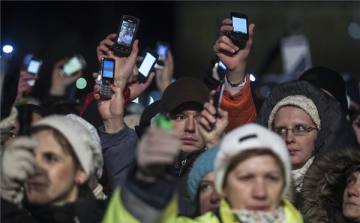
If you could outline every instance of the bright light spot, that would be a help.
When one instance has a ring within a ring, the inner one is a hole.
[[[154,101],[154,100],[150,95],[149,98],[149,104],[148,105],[152,104]]]
[[[13,51],[13,47],[10,45],[5,45],[3,48],[3,52],[7,53],[11,53]]]
[[[83,78],[79,78],[76,82],[76,87],[79,89],[84,89],[87,85],[87,81]]]
[[[260,90],[260,94],[265,97],[266,97],[269,92],[270,92],[270,88],[267,86],[265,85],[261,87]]]
[[[255,80],[256,82],[256,79],[254,75],[252,74],[250,74],[250,81],[254,82]]]
[[[348,30],[348,32],[350,36],[354,39],[360,39],[360,25],[358,23],[354,22],[353,22],[349,25]]]
[[[133,102],[137,104],[139,103],[139,99],[137,98],[132,101]]]

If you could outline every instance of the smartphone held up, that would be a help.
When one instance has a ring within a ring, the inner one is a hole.
[[[121,56],[129,56],[131,52],[133,43],[136,38],[137,31],[139,27],[140,19],[127,15],[123,15],[122,19],[119,26],[116,39],[113,48],[115,52]]]
[[[141,74],[139,77],[140,82],[146,82],[146,81],[155,65],[158,60],[159,56],[155,51],[149,48],[147,48],[143,56],[144,58],[138,69],[139,73]]]
[[[170,47],[169,43],[161,41],[158,41],[156,45],[156,51],[159,56],[159,58],[156,64],[155,63],[155,68],[160,69],[164,69],[164,60],[166,59],[168,52],[168,51]]]
[[[38,59],[39,58],[32,57],[27,68],[27,72],[32,75],[37,76],[39,72],[42,65],[42,60]],[[33,79],[28,79],[27,81],[30,86],[34,86],[35,84],[35,80]]]
[[[61,73],[64,77],[73,75],[75,74],[86,67],[86,62],[82,55],[78,54],[79,55],[75,55],[71,58],[62,66],[61,71],[62,71]]]
[[[239,41],[247,41],[249,38],[248,22],[248,18],[247,15],[240,13],[235,12],[231,12],[231,16],[233,28],[234,28],[230,35],[232,40]]]

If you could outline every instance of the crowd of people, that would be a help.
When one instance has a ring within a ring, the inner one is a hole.
[[[216,85],[215,90],[191,76],[172,81],[174,70],[172,54],[170,50],[164,61],[164,69],[156,69],[144,83],[139,84],[137,62],[143,60],[138,55],[138,40],[134,41],[130,55],[126,57],[117,55],[112,49],[119,35],[111,34],[101,41],[96,51],[99,62],[103,56],[113,58],[116,63],[114,82],[111,86],[112,98],[101,98],[99,82],[94,83],[94,91],[88,94],[79,110],[72,104],[57,106],[59,102],[66,98],[66,88],[82,75],[82,71],[67,77],[61,75],[59,69],[67,60],[60,60],[54,67],[50,91],[41,104],[32,104],[23,100],[31,88],[25,81],[37,78],[24,71],[18,72],[7,69],[2,90],[1,127],[1,222],[92,222],[96,223],[131,222],[237,222],[241,223],[264,222],[312,223],[325,222],[349,223],[360,222],[360,115],[350,119],[345,83],[340,74],[328,67],[314,67],[304,72],[300,79],[280,84],[273,88],[258,111],[255,105],[250,84],[250,75],[246,73],[247,61],[252,47],[255,25],[249,24],[249,38],[245,43],[233,42],[228,33],[233,30],[231,19],[223,19],[220,34],[213,47],[213,51],[226,68],[226,74]],[[162,99],[147,106],[137,118],[136,126],[132,126],[126,118],[131,101],[139,96],[149,87],[154,79]],[[219,107],[215,107],[214,103],[223,83],[224,87]],[[93,78],[98,79],[99,73],[95,72]],[[129,36],[132,30],[123,30]]]

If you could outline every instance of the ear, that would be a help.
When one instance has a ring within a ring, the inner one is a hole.
[[[76,173],[75,182],[77,185],[81,185],[85,183],[86,181],[87,183],[88,177],[88,176],[85,171],[81,168],[79,169],[78,169]]]

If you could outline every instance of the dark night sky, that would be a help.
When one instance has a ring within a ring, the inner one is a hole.
[[[96,48],[101,40],[103,40],[108,34],[117,32],[119,23],[123,14],[127,14],[137,17],[141,20],[138,38],[140,41],[140,52],[147,47],[155,47],[156,41],[161,40],[171,42],[172,36],[172,28],[173,20],[172,16],[173,4],[169,2],[75,2],[8,2],[1,1],[1,45],[11,43],[14,47],[14,58],[20,61],[28,53],[35,55],[43,60],[43,66],[39,74],[39,79],[33,90],[33,94],[37,96],[42,95],[46,89],[49,89],[51,72],[55,62],[65,57],[69,57],[74,54],[82,54],[89,65],[84,72],[84,76],[88,81],[87,89],[77,92],[78,96],[82,97],[92,89],[93,85],[92,73],[98,69],[96,53]]]

